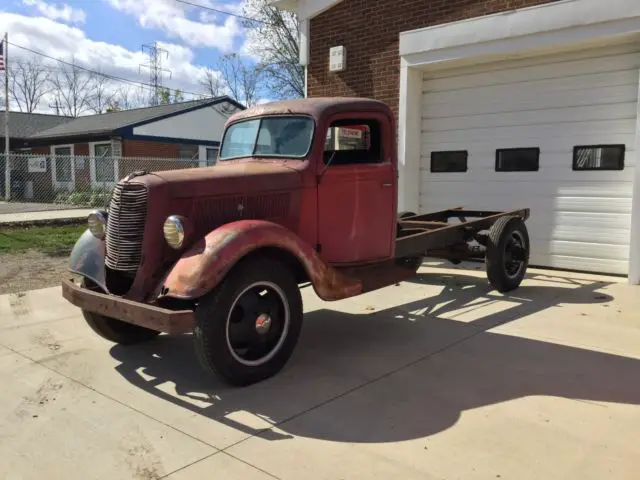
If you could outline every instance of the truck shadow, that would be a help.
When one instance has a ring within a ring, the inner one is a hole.
[[[536,318],[529,316],[548,309],[567,307],[567,315],[586,316],[575,305],[597,304],[588,310],[602,309],[602,315],[615,313],[609,305],[613,298],[599,290],[609,284],[554,276],[553,284],[545,285],[544,275],[528,275],[535,285],[524,285],[512,295],[501,295],[489,289],[484,278],[461,274],[451,275],[428,274],[417,277],[416,282],[444,287],[437,295],[374,313],[358,314],[319,309],[305,315],[305,326],[297,349],[288,366],[276,377],[251,387],[236,389],[225,386],[201,370],[194,354],[190,335],[172,337],[162,336],[156,341],[131,348],[116,346],[111,349],[112,356],[120,362],[116,370],[132,384],[167,401],[251,435],[259,434],[266,439],[279,440],[300,436],[340,442],[372,443],[402,441],[429,436],[454,426],[465,411],[531,396],[550,396],[588,401],[640,405],[640,360],[547,342],[486,331],[496,326],[515,321],[526,322]],[[238,412],[248,412],[264,423],[266,428],[252,427],[232,418]],[[160,386],[173,383],[175,394]]]

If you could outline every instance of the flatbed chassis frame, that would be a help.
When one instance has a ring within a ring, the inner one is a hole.
[[[426,256],[434,258],[444,258],[456,262],[476,258],[484,258],[487,236],[483,232],[489,230],[496,220],[502,217],[509,216],[521,217],[524,222],[529,218],[530,212],[529,208],[508,211],[468,210],[460,207],[426,214],[404,215],[398,220],[398,234],[395,247],[395,258],[408,258]],[[451,218],[459,221],[451,224]],[[474,240],[478,245],[471,245]]]

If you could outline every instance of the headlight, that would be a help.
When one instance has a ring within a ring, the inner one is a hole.
[[[106,212],[99,210],[95,210],[89,214],[87,221],[88,221],[88,228],[95,237],[99,239],[104,239],[106,231],[107,217]]]
[[[177,249],[181,248],[183,244],[185,236],[185,232],[183,222],[178,216],[172,215],[165,220],[163,227],[164,237],[167,242],[172,248]]]

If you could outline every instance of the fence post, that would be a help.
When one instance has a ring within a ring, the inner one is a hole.
[[[5,86],[5,113],[4,111],[5,119],[5,129],[4,133],[5,137],[5,198],[7,202],[10,201],[11,195],[11,184],[10,177],[11,173],[10,162],[10,141],[9,118],[9,82],[8,59],[8,34],[6,32],[3,40],[4,52],[4,62]]]
[[[11,198],[11,180],[10,155],[4,153],[5,167],[5,199],[8,203]]]

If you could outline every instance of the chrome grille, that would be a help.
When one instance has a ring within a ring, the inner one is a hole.
[[[114,188],[109,208],[106,235],[106,257],[105,262],[108,267],[114,270],[128,272],[135,272],[140,265],[142,254],[142,246],[145,221],[147,210],[147,190],[144,185],[132,183],[119,183]]]

